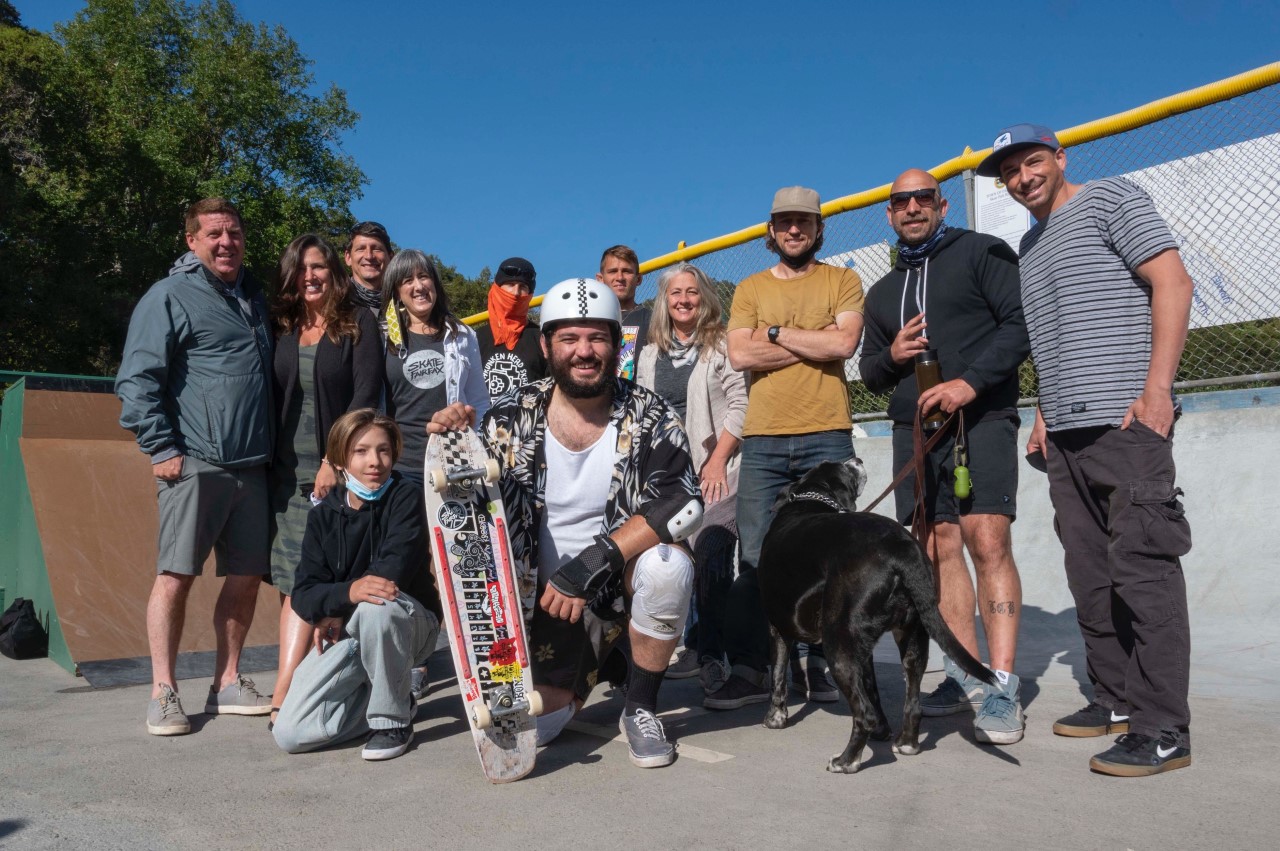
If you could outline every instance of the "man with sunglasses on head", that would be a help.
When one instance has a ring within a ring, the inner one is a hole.
[[[1145,776],[1188,766],[1191,762],[1188,700],[1190,641],[1186,587],[1180,560],[1191,548],[1190,530],[1175,482],[1172,437],[1178,411],[1172,386],[1187,334],[1193,285],[1180,257],[1177,242],[1147,192],[1120,176],[1075,185],[1065,179],[1066,153],[1050,128],[1020,123],[1002,130],[976,173],[1002,179],[1011,197],[1031,212],[1037,223],[1021,238],[1020,284],[1040,384],[1036,420],[1026,449],[1045,463],[1058,534],[1065,551],[1065,568],[1085,645],[1088,674],[1096,695],[1088,706],[1055,722],[1054,733],[1074,738],[1122,733],[1112,747],[1090,759],[1091,770],[1115,776]]]
[[[975,658],[980,658],[974,616],[975,602],[981,614],[997,683],[988,686],[964,673],[949,659],[944,660],[945,677],[938,689],[920,699],[923,713],[931,717],[975,710],[975,739],[992,744],[1016,744],[1025,734],[1018,677],[1013,672],[1022,600],[1019,575],[1011,551],[1011,525],[1016,512],[1019,367],[1030,351],[1022,309],[1016,254],[1003,240],[946,224],[948,206],[936,179],[926,171],[910,168],[893,181],[886,214],[898,238],[895,267],[871,288],[866,298],[865,331],[859,366],[867,390],[878,393],[893,390],[887,412],[893,423],[894,471],[912,462],[915,412],[961,413],[925,460],[925,547],[936,568],[940,610],[949,628]],[[921,393],[916,381],[914,358],[928,349],[936,351],[943,381]],[[914,476],[908,476],[895,493],[898,520],[910,525],[914,506]],[[973,484],[967,496],[956,492],[956,466],[968,466]],[[977,595],[963,555],[967,548],[977,577]]]
[[[383,273],[393,253],[390,240],[385,228],[377,222],[367,221],[356,224],[351,230],[349,242],[344,253],[344,259],[351,272],[353,285],[350,289],[351,298],[355,303],[370,309],[375,317],[381,321]]]
[[[772,519],[772,507],[779,492],[824,460],[843,461],[853,459],[852,424],[843,362],[854,354],[862,331],[863,292],[860,277],[852,270],[819,262],[824,226],[818,192],[795,185],[776,192],[766,230],[766,247],[778,256],[778,263],[741,281],[735,293],[728,326],[727,351],[732,368],[749,372],[748,404],[743,431],[737,514],[740,537],[739,575],[731,588],[726,606],[726,647],[731,673],[723,686],[703,700],[709,709],[732,709],[769,699],[765,675],[769,654],[768,628],[756,572],[765,534]],[[820,645],[810,645],[806,665],[793,658],[793,685],[812,701],[833,702],[840,698]]]
[[[533,291],[536,287],[536,272],[531,262],[519,257],[511,257],[500,263],[488,296],[488,320],[475,328],[483,365],[483,374],[492,402],[523,385],[543,379],[547,374],[547,365],[539,341],[540,331],[538,323],[529,319],[528,315]]]

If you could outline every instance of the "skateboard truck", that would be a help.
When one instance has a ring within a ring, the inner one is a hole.
[[[508,716],[524,712],[533,717],[540,715],[542,711],[541,695],[535,691],[527,692],[524,699],[517,700],[514,695],[514,690],[511,685],[493,690],[488,706],[478,703],[473,708],[473,715],[477,729],[486,729]]]
[[[429,484],[436,493],[443,493],[451,484],[481,479],[487,484],[494,484],[500,478],[500,467],[494,459],[487,459],[483,467],[469,468],[457,468],[447,471],[441,467],[431,469],[429,475]]]

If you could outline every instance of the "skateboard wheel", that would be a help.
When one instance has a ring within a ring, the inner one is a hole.
[[[479,729],[487,729],[492,726],[492,716],[488,707],[483,704],[478,703],[473,708],[473,715],[475,726]]]
[[[449,483],[444,468],[432,468],[429,473],[429,481],[432,488],[436,493],[443,493],[447,490]]]
[[[535,691],[529,691],[526,696],[528,704],[528,714],[535,717],[541,715],[543,708],[541,694]]]
[[[498,481],[500,477],[500,468],[498,462],[492,459],[487,459],[485,465],[485,473],[484,480],[486,484],[492,484]]]

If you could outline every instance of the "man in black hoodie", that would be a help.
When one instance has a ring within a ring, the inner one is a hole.
[[[1021,603],[1020,579],[1011,552],[1010,526],[1016,512],[1019,366],[1030,352],[1022,310],[1016,254],[1003,240],[944,224],[947,206],[935,177],[915,168],[900,175],[892,186],[886,217],[899,238],[897,264],[867,295],[860,373],[869,391],[894,390],[887,411],[893,422],[894,470],[906,465],[913,455],[912,426],[916,410],[963,411],[964,442],[973,492],[959,499],[955,487],[957,423],[925,459],[926,546],[938,574],[940,610],[950,629],[973,655],[978,656],[974,615],[975,601],[981,611],[997,685],[985,686],[945,660],[946,680],[921,702],[924,714],[938,716],[977,708],[975,738],[988,743],[1011,744],[1021,740],[1025,726],[1020,708],[1019,681],[1013,671]],[[920,394],[914,371],[915,356],[928,349],[936,350],[943,381]],[[914,483],[910,476],[895,492],[899,520],[911,522]],[[963,556],[967,547],[977,575],[977,596]]]

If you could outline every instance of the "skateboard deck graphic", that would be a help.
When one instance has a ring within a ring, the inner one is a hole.
[[[436,579],[442,596],[444,618],[464,709],[486,777],[495,784],[521,779],[533,769],[536,751],[536,730],[534,717],[542,707],[533,683],[514,566],[511,558],[505,513],[497,482],[497,464],[490,459],[479,436],[472,430],[430,435],[425,458],[425,497]]]

